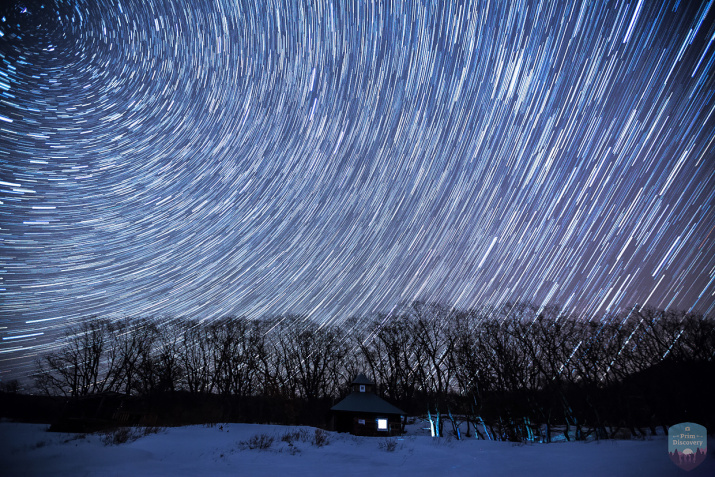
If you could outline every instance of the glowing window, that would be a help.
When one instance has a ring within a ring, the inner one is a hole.
[[[364,385],[360,385],[360,388],[359,389],[361,393],[364,393],[365,391],[365,387]]]
[[[388,421],[389,420],[380,418],[381,419],[377,419],[377,426],[378,430],[382,430],[386,431],[388,428]]]

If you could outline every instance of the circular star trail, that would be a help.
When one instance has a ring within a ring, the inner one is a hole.
[[[294,312],[324,323],[386,310],[413,300],[440,302],[462,308],[516,301],[560,305],[587,318],[637,305],[712,312],[715,301],[715,114],[715,6],[710,2],[528,2],[276,1],[46,0],[5,5],[0,23],[0,314],[0,357],[6,370],[49,346],[69,324],[93,316],[166,316],[211,319],[226,315],[263,316]]]

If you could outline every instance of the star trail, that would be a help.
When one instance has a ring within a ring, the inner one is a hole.
[[[709,2],[414,1],[45,0],[4,5],[0,25],[0,356],[4,373],[21,373],[31,357],[48,348],[68,325],[95,315],[214,318],[229,315],[259,317],[293,312],[325,324],[390,309],[416,299],[465,308],[519,301],[540,305],[559,304],[586,319],[637,305],[712,313],[715,306],[715,7]]]

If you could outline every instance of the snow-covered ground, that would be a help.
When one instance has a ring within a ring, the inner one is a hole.
[[[106,438],[97,434],[82,435],[45,432],[47,425],[0,422],[0,475],[7,476],[188,476],[361,476],[375,477],[379,475],[436,476],[613,476],[622,475],[655,476],[666,475],[715,476],[715,439],[709,439],[707,461],[689,473],[679,469],[669,460],[666,436],[660,436],[644,440],[630,440],[519,445],[471,439],[459,441],[448,438],[433,439],[417,428],[402,438],[393,439],[358,437],[345,434],[327,433],[328,443],[320,447],[315,445],[314,428],[244,424],[225,424],[212,427],[192,426],[164,429],[120,445],[105,445]],[[256,436],[263,436],[263,442],[273,441],[267,449],[251,449],[249,442]]]

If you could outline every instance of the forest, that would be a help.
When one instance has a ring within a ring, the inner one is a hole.
[[[576,440],[647,436],[678,422],[692,421],[714,429],[715,320],[700,314],[636,307],[597,319],[578,318],[559,308],[517,303],[464,311],[439,304],[414,302],[392,313],[322,325],[300,316],[283,316],[254,320],[234,316],[216,320],[126,318],[115,320],[93,317],[74,326],[55,350],[38,358],[31,396],[20,396],[6,385],[1,395],[5,414],[12,407],[19,416],[52,419],[60,429],[71,430],[73,425],[100,426],[112,423],[166,425],[213,422],[248,422],[313,425],[330,429],[330,407],[349,393],[349,382],[360,372],[376,380],[378,394],[411,415],[431,419],[440,435],[498,440],[551,442],[557,433]]]

